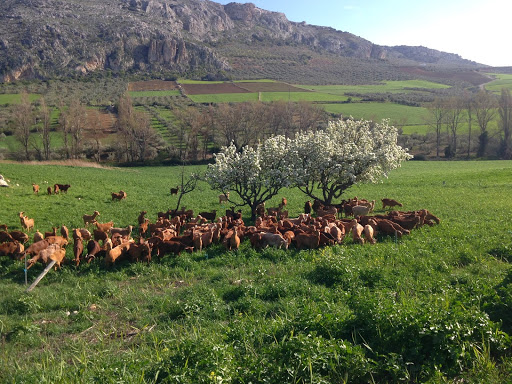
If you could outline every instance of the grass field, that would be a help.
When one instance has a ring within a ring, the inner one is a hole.
[[[325,110],[330,113],[341,114],[345,116],[352,116],[356,119],[371,119],[379,121],[385,118],[389,118],[392,121],[401,122],[407,124],[425,124],[428,114],[428,109],[421,107],[413,107],[391,103],[379,103],[373,102],[369,103],[365,103],[328,104],[324,104]]]
[[[331,85],[321,86],[301,85],[301,87],[319,92],[321,92],[339,95],[344,95],[347,93],[383,93],[387,92],[394,93],[410,92],[413,88],[430,89],[440,89],[449,88],[449,86],[433,82],[422,80],[409,80],[407,81],[388,81],[380,84],[368,85],[356,85],[352,86],[348,85]]]
[[[159,91],[132,91],[128,92],[131,97],[135,99],[135,98],[146,97],[150,97],[171,96],[180,96],[180,91],[178,90],[163,90]]]
[[[485,84],[485,89],[492,92],[496,93],[500,93],[502,88],[506,88],[507,89],[512,90],[512,75],[510,74],[490,74],[496,78],[495,80],[489,83]]]
[[[402,239],[379,237],[377,245],[356,245],[347,237],[343,245],[311,251],[252,250],[246,240],[239,251],[228,252],[218,245],[199,252],[152,261],[149,265],[124,263],[106,269],[99,260],[75,269],[70,263],[57,272],[51,271],[30,295],[24,292],[23,263],[0,256],[0,382],[53,383],[57,382],[204,383],[398,383],[503,383],[512,381],[510,306],[512,302],[512,233],[508,225],[512,210],[508,196],[512,183],[512,163],[507,161],[481,162],[409,162],[378,184],[352,186],[344,197],[358,196],[370,199],[393,197],[402,202],[405,210],[426,208],[441,218],[441,225],[414,230]],[[10,180],[11,188],[0,188],[0,222],[19,230],[18,212],[22,210],[35,220],[37,229],[44,231],[58,225],[83,226],[81,215],[98,210],[100,222],[113,220],[116,226],[134,225],[141,209],[148,210],[147,217],[154,221],[157,212],[174,207],[176,197],[169,196],[169,187],[178,184],[181,167],[140,168],[80,168],[69,166],[0,163],[0,173]],[[196,191],[185,196],[182,204],[195,211],[216,209],[221,212],[216,193],[201,183]],[[275,206],[286,195],[291,216],[300,213],[305,199],[297,190],[285,190],[268,205]],[[68,194],[34,196],[32,182],[41,184],[71,183]],[[112,203],[110,191],[126,190],[128,199]],[[43,269],[39,265],[29,270],[29,282]],[[185,172],[202,172],[203,167],[190,167]]]
[[[0,105],[9,105],[16,104],[20,103],[21,99],[21,94],[0,94]],[[29,98],[30,102],[33,102],[41,97],[37,94],[29,94]]]
[[[258,93],[226,93],[222,94],[209,94],[191,95],[187,95],[191,100],[197,103],[224,103],[239,102],[258,101]]]

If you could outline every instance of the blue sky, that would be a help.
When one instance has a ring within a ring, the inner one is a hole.
[[[426,1],[408,0],[256,0],[248,1],[238,0],[239,3],[253,2],[259,8],[284,13],[289,20],[299,22],[303,21],[315,25],[329,26],[339,30],[349,32],[381,45],[402,45],[421,46],[457,54],[464,58],[485,64],[497,66],[512,66],[512,49],[510,19],[512,12],[512,3],[507,0],[433,0]],[[216,2],[226,4],[232,1],[221,0]]]

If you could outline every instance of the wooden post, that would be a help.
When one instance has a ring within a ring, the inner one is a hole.
[[[56,262],[56,260],[52,260],[41,273],[32,284],[28,287],[26,292],[30,292],[42,279],[49,271],[54,265]]]

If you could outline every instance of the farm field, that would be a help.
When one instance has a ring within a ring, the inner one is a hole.
[[[393,122],[399,122],[407,125],[411,124],[418,125],[425,124],[428,114],[428,109],[421,107],[413,107],[391,103],[364,102],[364,103],[327,104],[323,104],[327,112],[338,114],[342,114],[344,116],[352,116],[356,119],[370,119],[379,121],[385,118],[389,118]]]
[[[344,95],[347,93],[384,93],[388,92],[393,93],[405,93],[418,90],[419,89],[445,89],[450,87],[448,85],[422,80],[408,80],[406,81],[389,81],[378,84],[366,85],[328,85],[316,86],[308,85],[301,85],[300,87],[311,90],[333,94]]]
[[[512,233],[507,226],[512,212],[508,194],[512,185],[512,163],[508,161],[456,162],[409,162],[391,173],[382,183],[353,186],[343,196],[376,199],[389,196],[402,202],[405,210],[427,209],[442,219],[439,225],[417,229],[402,238],[379,237],[376,245],[357,245],[348,237],[342,245],[314,250],[252,250],[246,239],[238,251],[226,251],[218,245],[190,254],[153,260],[149,265],[122,263],[107,269],[99,260],[75,268],[70,262],[58,271],[51,271],[30,294],[25,293],[23,264],[0,255],[0,382],[114,382],[147,383],[166,382],[199,383],[225,382],[366,383],[428,382],[433,383],[503,383],[512,381],[510,304],[512,295]],[[0,222],[19,230],[18,211],[35,219],[37,229],[45,232],[58,225],[83,226],[81,215],[99,210],[99,222],[114,221],[116,226],[135,225],[140,210],[147,210],[147,217],[154,221],[157,212],[175,208],[176,198],[168,190],[179,182],[181,167],[113,168],[91,168],[62,165],[0,163],[0,173],[10,180],[11,188],[0,188]],[[216,193],[200,182],[197,190],[185,196],[182,204],[195,212],[216,209],[223,212]],[[291,216],[300,214],[306,197],[294,189],[287,189],[267,205],[274,206],[286,195]],[[33,195],[31,183],[43,186],[59,183],[72,184],[67,195]],[[113,203],[109,193],[123,189],[128,199]],[[43,270],[38,264],[29,270],[29,283]],[[205,167],[186,167],[185,173],[202,172]],[[68,260],[72,259],[72,246],[68,246]],[[377,204],[376,214],[384,213]]]
[[[499,94],[500,93],[502,88],[506,88],[507,89],[512,90],[512,75],[510,74],[489,74],[496,78],[492,81],[486,84],[485,85],[485,89],[489,91],[491,91],[497,94]]]

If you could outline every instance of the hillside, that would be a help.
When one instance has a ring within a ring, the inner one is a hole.
[[[284,14],[263,10],[251,4],[232,3],[223,5],[207,0],[89,0],[85,2],[73,0],[4,0],[0,5],[0,81],[9,82],[21,79],[46,78],[95,73],[139,73],[169,76],[175,75],[213,78],[226,77],[237,79],[266,77],[297,83],[359,83],[372,81],[412,78],[410,72],[402,69],[420,66],[428,70],[471,71],[483,66],[455,55],[422,47],[389,47],[379,46],[350,33],[322,27],[289,21]]]

